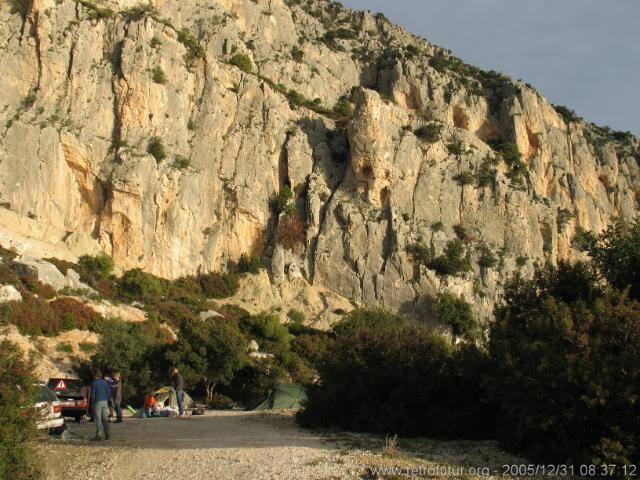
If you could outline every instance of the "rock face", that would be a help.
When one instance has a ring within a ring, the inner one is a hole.
[[[314,287],[322,299],[326,290],[352,301],[421,315],[430,298],[446,289],[462,295],[486,315],[491,310],[505,278],[518,269],[531,272],[533,262],[577,257],[571,241],[578,228],[601,231],[614,216],[631,217],[637,213],[640,188],[637,139],[559,114],[537,91],[522,83],[466,66],[439,49],[393,25],[381,16],[354,12],[324,1],[269,0],[151,1],[13,0],[0,4],[0,241],[28,254],[46,247],[48,255],[73,260],[77,255],[107,252],[122,269],[140,267],[166,278],[225,268],[245,251],[273,259],[274,297],[291,298],[299,291]],[[454,225],[462,226],[473,271],[463,276],[441,276],[410,259],[406,247],[420,243],[439,255],[454,237]],[[516,145],[523,158],[520,172],[489,146],[495,141]],[[287,185],[295,193],[288,211],[275,214],[272,201]],[[350,97],[356,109],[350,120],[328,111],[342,98]],[[251,59],[251,68],[236,68],[239,53]],[[498,259],[493,265],[477,264],[487,251]],[[436,133],[419,133],[425,125]]]

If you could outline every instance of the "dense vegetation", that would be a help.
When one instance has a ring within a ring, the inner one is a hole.
[[[34,405],[37,400],[38,392],[35,386],[35,377],[33,373],[33,358],[25,359],[22,352],[18,346],[4,339],[0,344],[0,414],[0,479],[32,480],[42,477],[33,450],[33,441],[36,435],[36,420],[38,412],[28,406]]]
[[[453,343],[422,325],[410,323],[394,315],[379,311],[354,311],[332,330],[332,342],[319,362],[320,382],[309,389],[309,403],[299,418],[304,426],[333,427],[378,433],[456,438],[491,437],[499,439],[505,448],[525,454],[534,461],[582,464],[632,464],[640,462],[640,418],[637,411],[640,394],[640,296],[640,219],[630,223],[617,222],[599,236],[582,233],[579,240],[593,260],[583,263],[537,266],[533,279],[524,279],[518,274],[506,284],[503,302],[495,309],[496,321],[490,325],[486,342],[481,340],[477,324],[466,301],[449,294],[442,295],[433,308],[435,315],[451,332]],[[418,246],[412,252],[416,258],[432,259],[427,248]]]

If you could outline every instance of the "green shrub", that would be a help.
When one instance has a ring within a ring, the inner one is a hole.
[[[290,105],[298,107],[301,106],[305,105],[307,102],[306,96],[305,98],[303,94],[295,90],[291,89],[287,91],[287,97],[290,104]]]
[[[231,398],[216,392],[214,392],[211,399],[208,399],[206,402],[208,408],[212,410],[230,410],[234,408],[234,403]]]
[[[167,83],[167,79],[165,74],[162,68],[157,66],[153,68],[152,73],[152,78],[155,83],[159,84],[163,84],[163,85]]]
[[[171,167],[173,168],[181,170],[188,168],[190,165],[190,161],[189,159],[185,157],[177,154]]]
[[[480,165],[476,178],[478,187],[483,188],[488,186],[494,188],[496,180],[497,172],[496,165],[497,167],[497,161],[495,157],[487,156]]]
[[[481,244],[478,248],[479,257],[478,264],[481,269],[485,270],[490,268],[494,268],[498,263],[498,259],[489,247],[485,244]]]
[[[56,346],[56,352],[71,353],[73,353],[73,347],[71,344],[67,343],[58,343]]]
[[[558,209],[557,218],[557,226],[559,231],[563,231],[569,221],[574,218],[574,214],[568,210],[566,209]]]
[[[583,119],[577,115],[574,111],[564,106],[560,105],[552,105],[558,114],[559,113],[567,123],[571,123],[580,121]]]
[[[346,98],[340,98],[337,102],[333,108],[333,113],[340,117],[344,117],[346,118],[350,117],[353,113],[353,106],[351,102]]]
[[[476,341],[479,337],[480,333],[480,329],[477,320],[473,314],[471,305],[463,299],[447,292],[440,295],[434,309],[438,321],[450,329],[453,339],[460,338],[472,342]]]
[[[441,138],[441,134],[443,126],[442,124],[436,122],[432,122],[417,128],[413,133],[419,138],[430,144],[438,142]]]
[[[458,239],[462,241],[467,241],[468,237],[469,237],[467,229],[461,224],[457,224],[453,226],[453,228],[454,232]]]
[[[212,298],[225,298],[230,297],[236,294],[239,288],[239,281],[237,275],[230,273],[223,273],[211,272],[209,273],[198,276],[197,280],[205,295]]]
[[[640,394],[640,303],[616,291],[602,292],[601,285],[590,266],[580,263],[572,265],[561,263],[557,266],[538,268],[532,281],[516,277],[506,286],[504,304],[496,309],[496,321],[491,326],[489,349],[494,368],[490,372],[488,384],[491,396],[499,404],[498,435],[504,447],[527,454],[534,461],[570,461],[573,465],[614,463],[631,464],[640,462],[640,422],[637,412],[637,399]]]
[[[253,64],[249,56],[245,54],[239,53],[233,56],[228,63],[237,67],[246,73],[253,73]]]
[[[184,45],[187,50],[184,59],[188,67],[193,66],[196,61],[201,58],[204,58],[205,54],[205,50],[200,44],[198,40],[193,36],[188,28],[184,26],[178,33],[178,41]]]
[[[460,156],[466,153],[466,150],[463,143],[460,139],[452,139],[446,146],[449,153],[452,155]]]
[[[31,92],[23,99],[22,104],[23,108],[27,109],[32,107],[35,103],[37,100],[37,95],[35,92]]]
[[[240,258],[238,264],[239,271],[242,273],[258,274],[261,269],[265,268],[265,265],[261,258],[257,256],[250,255],[243,253]]]
[[[291,211],[290,201],[294,198],[294,194],[290,187],[285,184],[282,188],[280,193],[275,196],[272,203],[274,211],[278,214],[289,211]]]
[[[291,51],[292,59],[299,63],[303,62],[304,56],[304,52],[303,50],[299,48],[294,46]]]
[[[517,145],[514,143],[507,143],[499,141],[488,142],[494,150],[499,153],[501,157],[510,168],[510,172],[506,175],[510,178],[513,187],[520,189],[524,188],[525,184],[524,178],[527,172],[527,164],[522,160],[522,155],[519,151]]]
[[[287,315],[292,324],[297,325],[301,325],[304,323],[305,319],[304,313],[303,313],[298,310],[294,309],[290,309]]]
[[[129,298],[135,298],[139,300],[149,297],[160,295],[166,291],[166,282],[159,278],[138,268],[130,270],[126,271],[118,281],[118,290],[122,297]]]
[[[78,264],[95,279],[105,279],[109,277],[113,271],[114,267],[113,259],[108,255],[104,254],[100,254],[95,256],[85,255],[81,256],[78,260]]]
[[[290,339],[290,335],[286,326],[281,324],[279,320],[275,315],[268,313],[263,313],[258,315],[246,317],[242,319],[240,323],[242,330],[246,332],[259,343],[266,341],[271,343],[288,345]]]
[[[602,276],[614,287],[620,290],[628,290],[630,297],[636,300],[640,299],[640,215],[632,221],[617,220],[604,232],[597,237],[589,232],[583,232],[582,248],[586,250],[592,258],[595,266]]]
[[[165,148],[160,137],[156,136],[152,137],[148,144],[147,152],[153,156],[158,163],[165,159],[167,155]]]
[[[473,174],[469,171],[464,171],[460,173],[453,176],[452,178],[458,185],[462,187],[473,184],[475,182],[475,178]]]
[[[444,227],[443,223],[441,221],[437,221],[437,222],[432,223],[430,227],[432,231],[437,232],[442,231]]]
[[[442,255],[432,258],[426,263],[426,267],[437,272],[439,275],[448,275],[459,276],[471,270],[471,264],[469,260],[465,255],[465,249],[461,240],[457,239],[448,242]]]
[[[486,367],[486,357],[471,347],[454,351],[445,339],[422,326],[409,323],[394,315],[379,311],[355,310],[334,328],[335,341],[331,343],[319,366],[320,383],[308,387],[308,402],[304,411],[297,417],[304,427],[335,427],[345,430],[409,436],[426,436],[440,438],[482,438],[491,436],[492,408],[480,401],[485,395],[479,381],[479,372]]]
[[[34,372],[35,362],[32,356],[25,359],[19,346],[6,340],[1,340],[0,346],[0,417],[0,478],[7,479],[36,480],[43,477],[34,449],[36,436],[36,424],[37,412],[32,408],[28,408],[36,403],[39,393]]]

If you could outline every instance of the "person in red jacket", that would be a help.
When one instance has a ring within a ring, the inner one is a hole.
[[[146,415],[150,418],[157,404],[157,400],[155,397],[154,392],[150,392],[145,396],[144,401],[143,408]]]

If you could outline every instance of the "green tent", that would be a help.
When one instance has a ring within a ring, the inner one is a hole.
[[[288,409],[294,409],[303,408],[302,404],[307,398],[306,392],[302,386],[295,384],[280,384],[270,392],[266,400],[253,409],[257,411]]]

